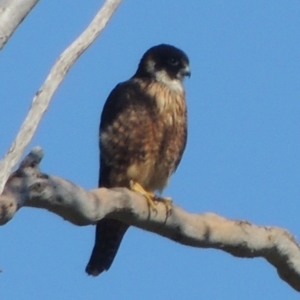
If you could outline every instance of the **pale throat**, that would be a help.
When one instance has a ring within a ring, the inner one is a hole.
[[[147,72],[152,75],[155,80],[159,83],[163,84],[164,85],[172,92],[184,94],[184,88],[182,83],[182,79],[176,78],[170,78],[170,77],[165,70],[156,70],[155,63],[153,60],[149,60],[146,65]]]
[[[179,111],[186,111],[185,96],[185,92],[184,87],[181,80],[177,78],[171,79],[169,75],[163,70],[157,71],[153,71],[151,63],[147,70],[148,72],[152,71],[152,78],[150,81],[146,81],[139,79],[135,79],[139,84],[144,91],[153,99],[155,99],[159,113],[165,113],[168,115],[168,119],[171,119],[166,123],[173,124],[174,119]]]
[[[167,71],[162,70],[160,71],[155,72],[155,80],[159,83],[163,84],[173,92],[182,94],[184,92],[184,88],[181,80],[177,78],[173,79],[172,80],[166,72]]]

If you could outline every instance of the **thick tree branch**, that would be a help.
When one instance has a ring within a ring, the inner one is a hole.
[[[293,236],[288,231],[276,227],[258,226],[245,221],[229,220],[212,213],[198,214],[190,214],[174,204],[171,214],[167,217],[165,205],[161,203],[157,203],[157,211],[150,211],[146,200],[140,195],[124,188],[106,189],[102,188],[88,191],[70,182],[55,176],[51,176],[41,173],[39,169],[39,164],[43,156],[42,148],[35,148],[23,161],[17,171],[11,175],[0,198],[0,221],[2,225],[9,221],[20,208],[24,206],[43,208],[55,213],[74,224],[79,225],[87,225],[94,224],[103,218],[108,217],[124,221],[129,224],[158,234],[185,245],[202,248],[213,248],[222,250],[235,256],[248,258],[263,257],[276,268],[280,277],[296,290],[300,292],[300,248]]]
[[[0,51],[12,35],[16,29],[29,13],[39,0],[0,0]]]
[[[34,97],[29,111],[19,131],[15,140],[10,147],[3,160],[0,161],[0,192],[2,191],[5,183],[11,172],[13,167],[17,164],[20,159],[22,154],[32,138],[42,117],[46,110],[50,102],[53,95],[71,67],[80,56],[93,42],[104,28],[121,1],[122,0],[107,0],[86,29],[60,56],[50,71],[50,72],[45,81]]]

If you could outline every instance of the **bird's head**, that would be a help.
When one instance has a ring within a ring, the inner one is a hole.
[[[163,44],[155,46],[146,51],[141,60],[137,71],[135,76],[140,77],[146,77],[154,79],[165,84],[169,85],[170,82],[178,81],[182,82],[186,76],[190,77],[191,74],[189,64],[189,60],[186,54],[181,50],[171,45]]]

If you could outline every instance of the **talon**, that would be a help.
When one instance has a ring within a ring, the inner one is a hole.
[[[156,197],[154,193],[148,192],[142,187],[139,183],[132,180],[130,180],[130,186],[131,190],[137,192],[141,194],[146,198],[148,205],[153,211],[157,212],[157,208],[156,207],[157,203],[155,203],[157,197]]]
[[[146,198],[148,205],[153,211],[157,212],[157,207],[156,209],[157,202],[161,202],[165,205],[166,209],[166,213],[168,217],[171,213],[172,209],[172,199],[169,197],[159,197],[154,194],[154,193],[146,191],[139,183],[132,180],[130,180],[130,186],[131,190],[137,192],[141,194]]]
[[[166,197],[160,198],[161,197],[156,197],[156,201],[163,202],[163,204],[164,204],[166,208],[166,213],[168,217],[171,214],[172,210],[172,199],[170,197]]]

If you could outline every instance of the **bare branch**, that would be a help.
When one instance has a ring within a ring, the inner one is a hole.
[[[276,227],[258,226],[245,221],[229,220],[212,213],[196,214],[190,214],[174,204],[171,215],[166,216],[166,209],[164,204],[158,203],[156,212],[149,210],[146,200],[140,195],[124,188],[106,189],[102,188],[88,191],[70,182],[55,176],[51,176],[41,173],[39,169],[39,164],[43,156],[42,148],[35,148],[23,161],[17,171],[11,175],[0,198],[0,223],[3,225],[11,219],[19,208],[26,206],[46,209],[77,225],[91,225],[106,217],[117,219],[145,230],[153,232],[182,244],[195,247],[219,249],[238,257],[250,258],[263,257],[275,267],[280,277],[296,290],[300,292],[300,248],[293,236],[288,231]]]
[[[29,13],[39,0],[0,0],[0,51],[12,35],[16,29]]]
[[[0,161],[0,192],[2,191],[5,183],[11,172],[13,167],[17,164],[20,159],[22,154],[32,138],[42,117],[46,110],[50,102],[53,95],[71,67],[80,56],[93,42],[104,28],[121,1],[122,0],[107,0],[86,29],[60,56],[52,68],[44,83],[34,96],[30,109],[19,131],[15,140],[10,147],[3,160]]]

